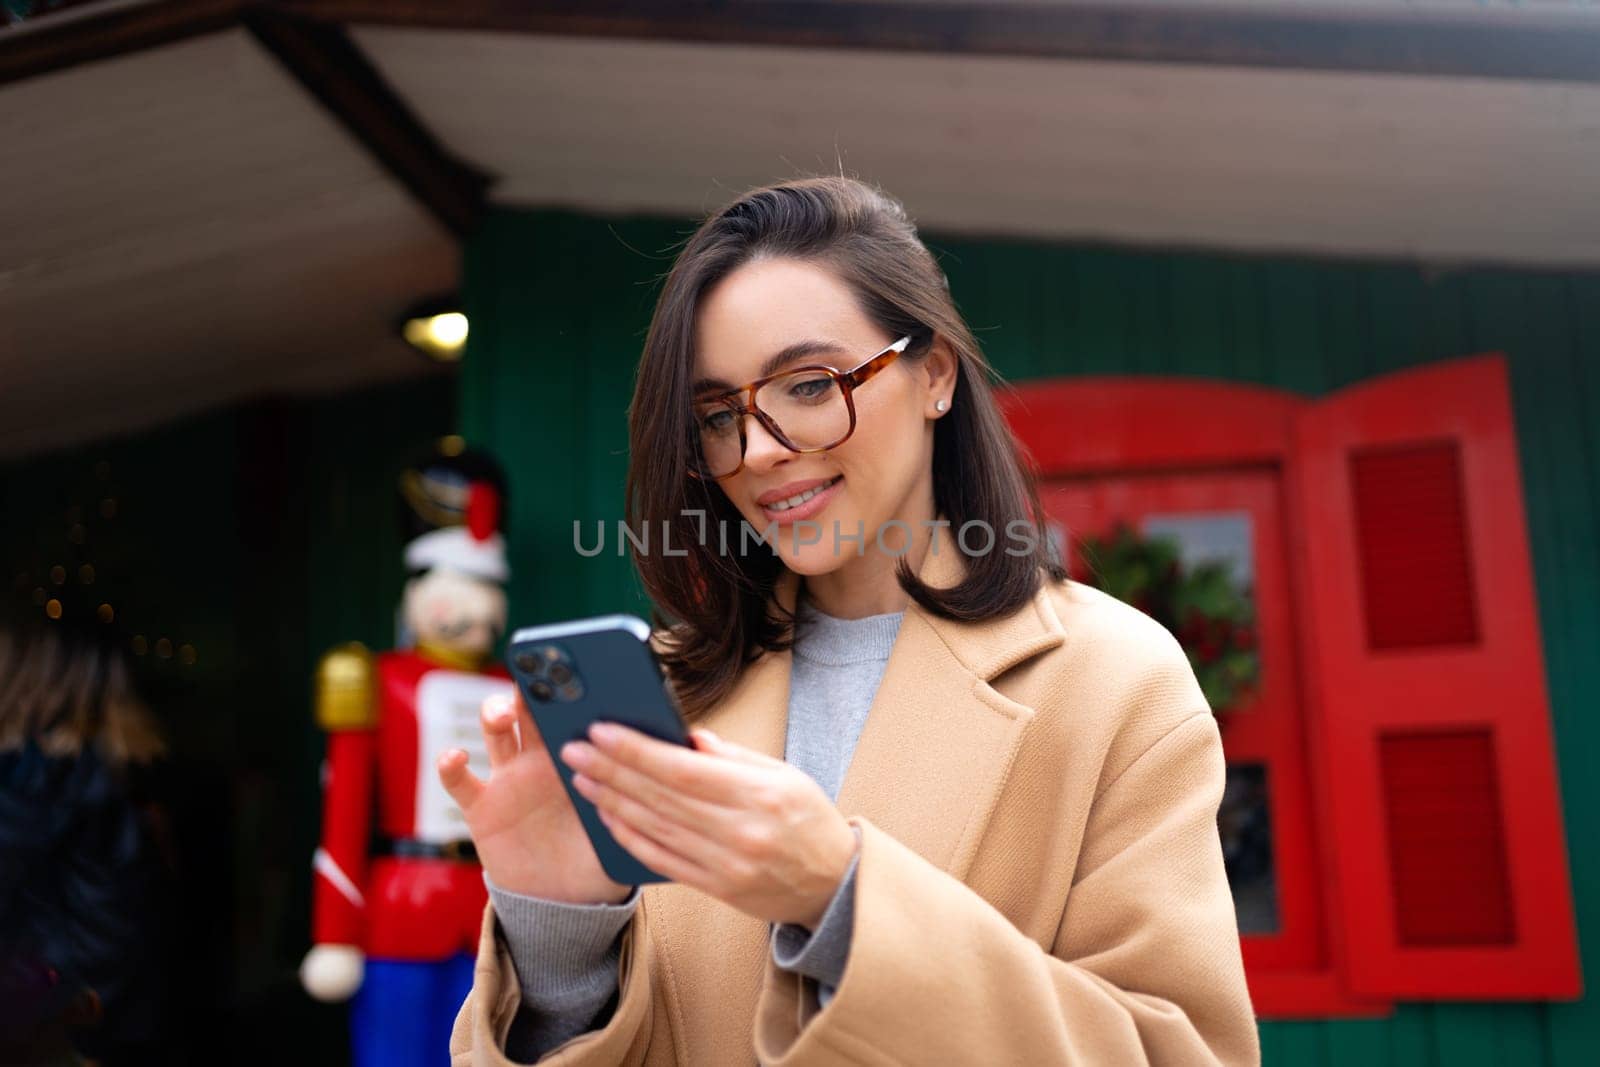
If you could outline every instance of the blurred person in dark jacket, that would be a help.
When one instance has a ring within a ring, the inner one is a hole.
[[[170,1062],[167,1020],[174,864],[157,791],[165,748],[151,715],[134,690],[129,667],[110,626],[38,619],[0,628],[0,1064],[121,1064]]]

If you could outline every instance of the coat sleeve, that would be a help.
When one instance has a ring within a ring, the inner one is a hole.
[[[827,1007],[819,1009],[813,986],[768,964],[754,1034],[761,1064],[778,1067],[849,1063],[1259,1064],[1258,1036],[1244,976],[1237,927],[1215,822],[1225,777],[1220,735],[1212,714],[1204,710],[1180,720],[1105,788],[1092,807],[1078,866],[1054,941],[1047,952],[974,891],[858,815],[850,820],[862,830],[854,939],[841,983]]]
[[[577,1035],[537,1059],[541,1067],[656,1067],[674,1062],[669,1036],[652,1032],[658,1026],[664,1027],[667,1013],[660,982],[655,981],[656,953],[649,931],[648,895],[641,896],[635,914],[622,935],[619,963],[617,1005],[605,1027]],[[505,1051],[508,1034],[521,1004],[521,990],[510,952],[498,933],[492,901],[485,908],[472,986],[456,1016],[449,1044],[452,1067],[518,1067]]]

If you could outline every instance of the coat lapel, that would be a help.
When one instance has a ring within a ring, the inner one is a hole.
[[[1000,673],[1063,642],[1065,631],[1042,589],[1025,606],[1003,619],[971,623],[942,619],[909,604],[836,802],[846,816],[861,815],[958,879],[965,875],[1034,710],[1004,696],[989,683]],[[792,658],[786,652],[767,652],[747,667],[734,691],[706,720],[707,726],[731,741],[782,759],[784,752]],[[918,576],[936,588],[958,584],[967,570],[955,539],[946,526],[938,526]],[[778,581],[773,598],[792,611],[800,578],[786,571]]]

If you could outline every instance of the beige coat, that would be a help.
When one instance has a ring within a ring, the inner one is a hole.
[[[574,1037],[538,1062],[564,1065],[766,1065],[1257,1064],[1260,1052],[1215,820],[1225,779],[1219,731],[1180,647],[1164,628],[1127,606],[1080,583],[1046,584],[1028,605],[1004,620],[952,623],[909,605],[839,796],[838,807],[861,832],[852,945],[835,999],[819,1011],[814,982],[779,970],[770,960],[768,924],[683,885],[648,885],[622,940],[619,1005],[606,1028]],[[450,1044],[453,1065],[505,1065],[504,1042],[519,1002],[519,983],[489,907],[485,913],[473,989],[458,1014]],[[791,654],[769,652],[750,665],[705,725],[730,741],[782,758]],[[937,586],[953,584],[964,566],[950,531],[940,527],[919,576]],[[775,595],[792,608],[798,579],[786,572]]]

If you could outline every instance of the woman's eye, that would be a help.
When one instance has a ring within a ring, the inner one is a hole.
[[[790,384],[788,391],[790,396],[800,400],[816,400],[824,397],[833,389],[833,379],[827,376],[820,375],[813,378],[801,379]]]
[[[703,433],[717,434],[729,432],[733,424],[732,412],[725,409],[719,409],[703,414],[700,419],[700,426]]]

